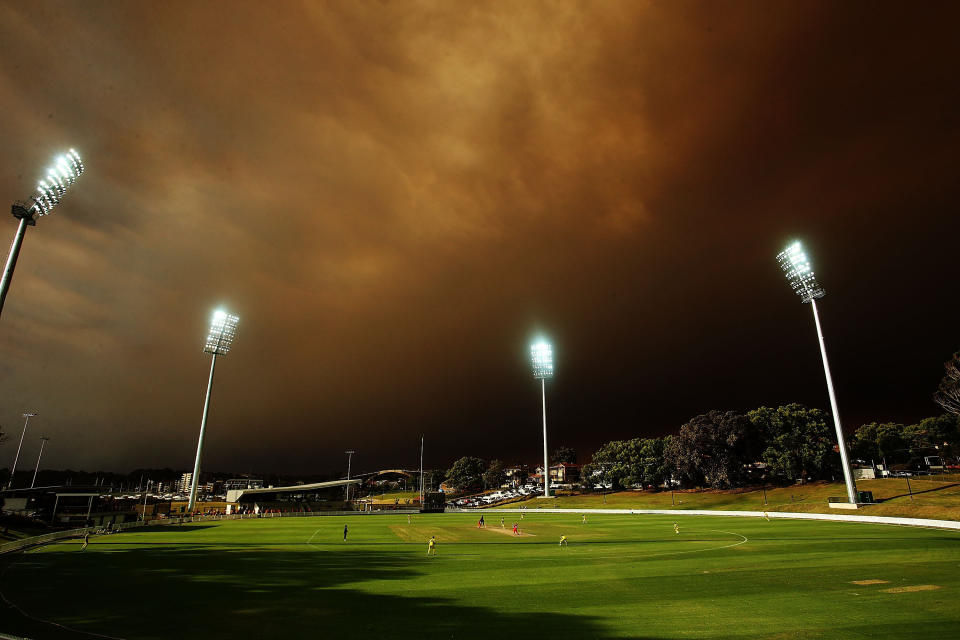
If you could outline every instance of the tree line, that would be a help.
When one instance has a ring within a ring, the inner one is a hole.
[[[667,486],[727,488],[842,478],[841,461],[831,417],[822,410],[794,403],[774,408],[762,407],[743,413],[732,411],[711,411],[693,418],[681,426],[678,433],[660,437],[609,441],[599,448],[581,470],[580,485],[585,491],[601,486],[618,490],[637,487],[656,489]],[[883,464],[889,468],[915,467],[924,456],[938,456],[954,462],[960,449],[960,416],[951,413],[927,418],[915,424],[875,423],[863,424],[848,440],[850,457],[868,465]],[[443,481],[458,492],[498,487],[506,482],[506,466],[499,460],[485,461],[479,457],[465,456],[456,461],[450,469],[431,472],[431,483]],[[576,454],[571,448],[559,447],[551,457],[551,464],[576,461]],[[519,483],[525,482],[524,467],[519,467]]]
[[[774,408],[762,407],[743,413],[732,411],[711,411],[695,417],[680,427],[678,434],[655,438],[638,438],[608,442],[593,454],[591,462],[584,466],[581,481],[584,488],[590,489],[599,484],[619,489],[634,487],[657,488],[673,481],[687,487],[735,488],[764,482],[779,483],[838,478],[842,474],[834,430],[827,413],[797,403]],[[857,429],[849,443],[850,455],[869,464],[908,465],[925,456],[936,455],[953,460],[960,446],[960,420],[957,415],[943,414],[909,425],[894,423],[869,423]]]

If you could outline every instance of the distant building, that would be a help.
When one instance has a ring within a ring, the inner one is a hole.
[[[580,465],[572,463],[562,463],[549,467],[550,479],[551,485],[570,484],[577,482],[580,478]],[[542,485],[543,469],[541,466],[536,468],[536,472],[529,477]]]
[[[515,488],[523,485],[527,480],[529,476],[529,470],[527,465],[515,465],[504,469],[504,472],[508,483]]]
[[[264,482],[262,479],[250,478],[235,478],[224,481],[224,491],[247,489],[259,489],[264,487]]]

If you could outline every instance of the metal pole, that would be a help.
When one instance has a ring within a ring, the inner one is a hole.
[[[4,301],[7,294],[25,234],[26,228],[32,221],[32,217],[26,216],[20,218],[19,225],[12,244],[0,283],[0,314],[2,312]]]
[[[148,478],[146,487],[144,490],[144,501],[142,514],[144,524],[146,521],[146,514],[147,496],[149,488],[150,481]]]
[[[813,311],[825,375],[837,436],[839,449],[849,502],[853,504],[857,504],[857,490],[848,458],[847,451],[836,400],[822,331],[815,300],[811,299],[810,303]]]
[[[39,453],[34,475],[31,484],[30,488],[34,488],[37,475],[45,444],[49,439],[49,438],[41,436],[41,449]]]
[[[20,453],[30,417],[37,415],[36,413],[26,413],[28,414],[23,414],[26,419],[13,465],[11,469],[10,476],[7,487],[8,491],[12,486],[14,476]]]
[[[349,481],[350,477],[351,469],[352,454],[356,452],[353,450],[349,450],[344,453],[348,453],[348,463],[347,480]],[[344,501],[349,502],[350,487],[349,482],[345,487],[346,500]]]
[[[545,398],[545,378],[541,378],[542,388],[543,427],[543,444],[544,466],[544,498],[550,497],[549,486],[549,469],[547,449],[547,436],[546,421]]]
[[[424,486],[423,467],[424,445],[424,437],[422,434],[421,439],[421,444],[420,467],[420,505],[422,510],[424,504]]]
[[[202,447],[209,410],[216,358],[217,353],[213,353],[212,358],[208,384],[203,412],[200,432],[195,463],[191,485],[191,491],[187,509],[187,513],[192,513],[195,507],[200,473]]]

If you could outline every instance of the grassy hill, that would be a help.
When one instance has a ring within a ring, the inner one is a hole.
[[[840,513],[828,506],[828,497],[847,495],[843,483],[816,482],[808,484],[766,489],[766,505],[762,488],[727,490],[688,490],[672,492],[623,491],[604,495],[598,494],[563,495],[549,501],[549,507],[596,509],[602,508],[756,510],[791,512]],[[912,477],[908,480],[904,478],[894,478],[857,481],[857,488],[862,491],[871,491],[879,503],[865,507],[855,512],[845,511],[847,515],[869,515],[960,520],[960,474]],[[536,498],[509,506],[548,507],[544,500]]]

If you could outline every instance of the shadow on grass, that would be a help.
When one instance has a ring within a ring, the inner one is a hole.
[[[886,502],[894,499],[919,495],[929,493],[938,492],[944,489],[952,488],[960,486],[960,483],[954,483],[934,488],[914,491],[886,497],[875,500],[878,504]]]
[[[471,592],[457,592],[457,571],[438,566],[445,558],[427,559],[419,555],[367,548],[263,550],[162,545],[147,548],[110,545],[107,550],[79,553],[77,544],[43,552],[4,557],[0,590],[16,607],[4,604],[0,612],[0,631],[36,639],[91,638],[87,632],[118,638],[409,638],[540,637],[610,638],[597,618],[558,613],[563,603],[548,603],[550,611],[513,611],[464,603]],[[503,575],[501,596],[493,598],[510,606],[511,578]],[[22,614],[18,608],[37,619],[53,619],[70,629],[64,630]],[[445,570],[436,573],[436,586],[425,581],[431,567]],[[408,587],[387,584],[394,581],[410,581],[408,595],[395,595]],[[576,589],[571,585],[571,599],[576,599]],[[479,590],[489,594],[490,585]]]

